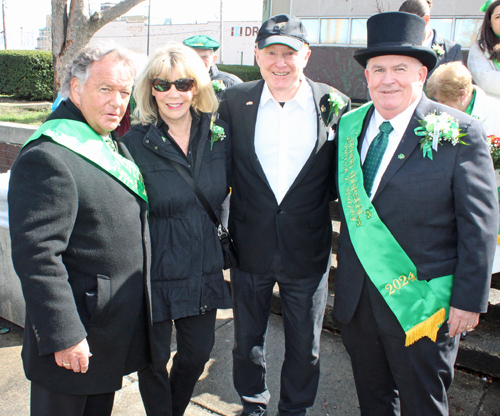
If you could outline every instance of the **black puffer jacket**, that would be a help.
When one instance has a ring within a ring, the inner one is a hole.
[[[168,135],[168,126],[161,120],[155,125],[134,125],[122,139],[142,172],[149,201],[149,221],[152,244],[152,266],[151,271],[153,315],[154,322],[197,315],[207,310],[231,307],[230,296],[222,275],[223,257],[215,226],[192,190],[169,161],[175,161],[188,168],[218,217],[228,189],[226,175],[230,158],[229,138],[214,142],[211,150],[210,115],[202,113],[199,117],[192,111],[193,119],[190,149],[193,149],[192,165]],[[227,133],[229,129],[225,123],[216,121]]]

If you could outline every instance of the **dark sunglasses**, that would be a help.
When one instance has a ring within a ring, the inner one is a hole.
[[[161,92],[165,92],[169,90],[173,84],[177,90],[177,91],[181,92],[185,92],[190,91],[193,87],[195,83],[195,79],[185,78],[179,79],[172,82],[164,80],[159,78],[152,79],[152,85],[155,90]]]

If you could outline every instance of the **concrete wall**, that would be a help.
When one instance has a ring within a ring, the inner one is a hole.
[[[8,229],[0,227],[0,316],[5,319],[18,325],[24,327],[25,313],[25,305],[22,293],[20,281],[13,268],[11,257],[11,249],[9,231]]]
[[[0,316],[20,326],[24,326],[25,309],[25,305],[20,282],[13,268],[11,257],[11,248],[9,232],[7,228],[0,226]],[[21,147],[37,128],[36,126],[26,125],[14,123],[0,122],[0,174],[10,169]],[[0,210],[6,211],[7,193],[5,188],[0,189]]]
[[[10,169],[16,158],[22,146],[25,142],[33,133],[38,128],[34,126],[15,123],[0,122],[0,173],[6,172]]]

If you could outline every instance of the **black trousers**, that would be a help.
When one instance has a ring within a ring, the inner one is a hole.
[[[319,358],[319,347],[322,324],[327,298],[328,270],[324,275],[295,278],[289,277],[284,270],[280,254],[277,249],[271,266],[268,272],[261,274],[255,274],[244,272],[236,268],[231,269],[231,274],[235,331],[235,342],[233,350],[233,377],[235,388],[240,396],[245,413],[250,413],[258,409],[267,407],[270,397],[266,382],[266,361],[265,340],[270,312],[273,287],[278,282],[280,292],[286,349],[281,375],[281,389],[278,407],[280,415],[305,415],[306,409],[314,404],[320,375]]]
[[[362,416],[398,415],[409,416],[445,416],[449,415],[448,408],[447,391],[453,380],[455,362],[458,350],[459,336],[450,338],[448,334],[448,326],[445,322],[440,329],[435,343],[426,337],[405,348],[404,333],[393,314],[383,300],[380,294],[374,292],[370,282],[365,281],[361,296],[355,313],[350,323],[341,326],[342,338],[350,357]],[[390,330],[386,323],[389,319],[394,327],[399,325],[399,331]],[[385,322],[378,322],[383,316]]]
[[[110,416],[112,411],[115,392],[96,395],[76,395],[59,393],[48,390],[37,384],[32,382],[31,385],[31,416]]]
[[[174,321],[169,320],[153,323],[153,333],[152,350],[154,355],[152,359],[154,370],[150,367],[138,372],[139,380],[139,386],[144,405],[148,416],[182,416],[189,403],[196,383],[203,372],[205,364],[209,359],[214,343],[215,335],[214,335],[217,310],[212,310],[202,314],[178,319]],[[167,364],[170,358],[170,348],[173,322],[175,322],[177,346],[177,351],[173,358],[170,374],[167,369]]]

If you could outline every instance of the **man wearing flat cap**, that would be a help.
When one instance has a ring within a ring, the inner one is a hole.
[[[229,226],[239,253],[239,266],[231,269],[235,325],[235,345],[233,351],[233,381],[243,404],[243,415],[266,415],[270,395],[266,383],[265,337],[271,306],[273,288],[278,282],[284,323],[286,351],[281,376],[281,389],[278,410],[280,415],[305,415],[307,408],[313,406],[319,379],[319,341],[327,295],[327,282],[330,266],[332,230],[329,210],[334,157],[334,141],[340,116],[350,108],[350,99],[328,85],[316,83],[306,78],[303,73],[311,53],[304,27],[298,18],[288,15],[277,15],[264,22],[257,35],[255,53],[263,80],[240,84],[226,90],[220,105],[220,118],[229,124],[232,136],[233,170],[232,192]]]
[[[426,22],[416,15],[398,12],[376,14],[368,20],[368,47],[354,52],[354,58],[364,67],[369,90],[373,101],[344,116],[340,123],[338,137],[338,190],[341,206],[341,230],[338,253],[334,315],[340,321],[343,341],[350,356],[362,415],[448,415],[447,391],[452,381],[460,333],[478,325],[479,314],[486,311],[492,265],[498,227],[498,202],[493,167],[483,127],[479,121],[451,108],[428,100],[422,92],[427,73],[437,63],[433,49],[420,45]]]
[[[195,50],[203,61],[210,75],[216,93],[220,93],[224,89],[237,84],[242,83],[242,80],[238,77],[227,72],[221,71],[218,69],[215,63],[217,59],[216,51],[219,49],[220,45],[216,40],[206,35],[195,35],[184,40],[183,44],[192,48]],[[215,82],[213,81],[220,81],[222,84]]]

